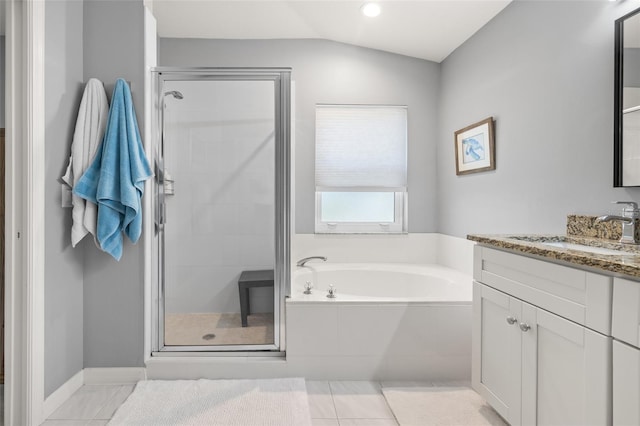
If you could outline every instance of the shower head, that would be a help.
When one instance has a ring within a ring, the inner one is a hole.
[[[179,100],[184,98],[183,94],[181,92],[177,91],[173,90],[175,91],[168,91],[164,93],[165,96],[170,95],[174,97],[175,99],[179,99]]]

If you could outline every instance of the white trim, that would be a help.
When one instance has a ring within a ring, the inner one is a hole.
[[[255,356],[231,356],[227,357],[207,356],[188,356],[152,357],[147,363],[147,375],[150,380],[194,380],[202,378],[207,379],[255,379],[266,378],[289,377],[287,360],[280,355],[263,357]]]
[[[6,61],[6,81],[5,85],[6,107],[5,159],[6,163],[5,180],[6,187],[5,200],[6,211],[5,236],[5,380],[4,403],[4,424],[8,425],[19,424],[23,422],[24,415],[22,402],[24,398],[23,391],[24,385],[21,374],[22,370],[22,345],[22,286],[17,283],[22,283],[22,271],[21,267],[22,257],[21,241],[15,237],[21,228],[22,212],[20,163],[19,141],[21,140],[23,103],[22,90],[22,4],[16,0],[7,0]]]
[[[79,389],[84,385],[84,375],[82,369],[68,380],[45,399],[43,409],[43,415],[45,419],[48,418]]]
[[[370,234],[398,234],[407,232],[407,211],[408,193],[404,188],[399,191],[393,192],[394,196],[394,222],[385,222],[381,223],[371,222],[332,222],[322,221],[322,193],[337,192],[345,192],[345,188],[341,188],[335,191],[331,188],[324,188],[324,192],[316,188],[315,230],[315,234],[357,234],[361,233]],[[372,188],[362,191],[355,190],[352,192],[391,192],[386,188]]]
[[[45,2],[38,0],[25,1],[26,103],[26,113],[24,147],[24,190],[25,198],[23,215],[26,219],[25,228],[24,261],[26,293],[24,318],[26,326],[25,341],[27,395],[26,400],[26,425],[39,425],[45,420],[43,416],[44,394],[44,305],[45,215],[45,88],[44,84]]]
[[[133,384],[146,379],[146,369],[143,367],[126,367],[124,368],[86,368],[83,370],[84,374],[84,384],[88,385],[105,384]]]
[[[152,305],[153,267],[154,246],[153,193],[155,189],[154,179],[145,181],[145,191],[143,212],[144,242],[143,250],[144,266],[144,332],[143,357],[144,361],[150,358],[152,349],[153,312]],[[145,69],[144,82],[144,147],[147,158],[151,159],[152,167],[155,167],[155,157],[153,145],[153,127],[152,115],[154,111],[151,68],[157,66],[157,34],[156,21],[149,9],[145,5],[144,14],[144,65]]]
[[[44,178],[45,163],[44,128],[45,123],[44,94],[45,2],[40,0],[8,0],[7,65],[7,146],[6,199],[7,213],[6,264],[7,310],[6,370],[7,378],[5,424],[39,425],[43,422],[44,390]]]

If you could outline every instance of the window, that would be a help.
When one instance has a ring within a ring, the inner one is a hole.
[[[315,229],[317,233],[397,233],[406,231],[407,173],[407,108],[403,106],[316,105],[316,212]]]

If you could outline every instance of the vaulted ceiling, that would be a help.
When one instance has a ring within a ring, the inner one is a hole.
[[[326,39],[395,53],[440,62],[507,6],[511,0],[390,0],[377,2],[381,7],[381,15],[372,19],[361,14],[360,9],[365,0],[265,1],[171,0],[147,0],[157,20],[159,37],[235,39],[280,39],[301,38]]]

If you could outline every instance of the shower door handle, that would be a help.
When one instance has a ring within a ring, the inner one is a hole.
[[[158,208],[158,224],[163,226],[166,222],[166,205],[167,195],[174,195],[173,183],[174,181],[170,174],[164,169],[157,173],[158,178],[157,180]]]
[[[166,204],[163,199],[162,201],[160,211],[160,218],[159,223],[163,229],[166,222]]]
[[[156,211],[156,232],[158,233],[164,231],[164,226],[166,222],[166,200],[164,190],[164,184],[165,180],[164,175],[164,171],[160,164],[156,164]]]
[[[156,234],[160,233],[160,232],[164,231],[165,223],[165,208],[164,201],[159,201],[157,205],[157,211],[155,224],[156,226]]]

